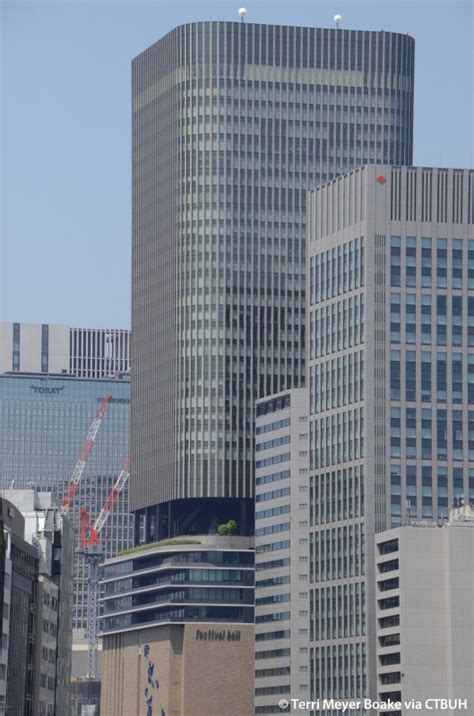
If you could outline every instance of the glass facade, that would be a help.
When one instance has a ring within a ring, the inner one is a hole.
[[[86,507],[93,522],[117,477],[128,452],[129,430],[130,379],[96,380],[45,376],[41,374],[2,374],[0,378],[0,452],[2,468],[1,480],[4,488],[25,488],[33,486],[39,491],[52,492],[61,502],[82,449],[90,425],[105,394],[109,393],[113,396],[98,432],[92,453],[86,465],[81,484],[70,512],[73,523],[78,526],[79,507]],[[126,486],[100,536],[106,557],[111,557],[132,543],[132,518],[128,511],[128,489]],[[85,629],[87,597],[87,567],[80,555],[76,555],[74,598],[74,628]]]
[[[470,264],[474,255],[474,239],[420,235],[390,236],[390,331],[391,353],[390,390],[392,401],[390,424],[391,481],[390,494],[391,526],[416,519],[448,519],[448,510],[474,498],[472,435],[473,413],[470,409],[474,399],[470,366],[474,366],[474,327],[474,299],[471,295]],[[400,286],[407,286],[403,292],[393,290]]]
[[[135,348],[133,390],[135,410],[132,452],[136,473],[131,498],[134,511],[183,497],[252,499],[254,487],[254,399],[300,385],[305,371],[305,279],[306,191],[362,163],[381,160],[396,164],[411,163],[414,41],[410,37],[396,34],[206,21],[179,27],[136,58],[133,64],[133,162],[134,208],[133,329]],[[345,290],[362,281],[363,245],[359,238],[322,259],[322,290]],[[333,321],[342,342],[360,343],[362,306],[357,296],[342,297],[335,314],[321,316],[321,345],[328,346]]]
[[[191,547],[183,542],[182,546],[173,548],[164,546],[158,551],[107,562],[104,568],[101,632],[108,635],[117,631],[132,630],[167,622],[221,622],[252,623],[254,618],[254,586],[253,550],[220,549],[207,545]]]

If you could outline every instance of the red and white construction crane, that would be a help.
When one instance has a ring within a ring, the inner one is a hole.
[[[112,395],[106,393],[98,409],[95,417],[91,424],[83,447],[78,461],[75,467],[67,490],[61,504],[61,514],[67,514],[77,492],[84,470],[87,461],[92,451],[96,437],[102,421],[111,399]]]
[[[81,552],[89,565],[88,598],[87,606],[86,629],[88,644],[88,678],[94,679],[97,675],[97,627],[98,605],[99,566],[102,559],[102,549],[100,543],[100,533],[107,521],[129,477],[129,469],[130,461],[128,456],[123,464],[121,472],[103,504],[100,512],[93,526],[86,508],[80,508],[80,534]]]

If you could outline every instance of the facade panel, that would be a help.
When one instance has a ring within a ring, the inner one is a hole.
[[[2,488],[27,488],[33,486],[39,491],[52,492],[60,503],[63,497],[92,421],[104,395],[110,393],[112,397],[95,442],[94,448],[86,466],[81,484],[70,513],[74,524],[78,528],[79,507],[86,507],[94,521],[114,482],[128,453],[129,426],[130,382],[126,376],[112,380],[91,380],[68,377],[54,377],[37,374],[0,375],[0,421],[2,425],[0,436],[0,452],[2,464]],[[115,556],[117,552],[130,546],[132,539],[132,519],[128,510],[128,490],[126,485],[101,535],[106,557]],[[74,628],[85,629],[87,593],[87,567],[80,555],[76,555],[74,599]]]
[[[91,378],[113,377],[117,373],[130,371],[131,340],[130,331],[126,329],[73,328],[62,325],[15,323],[3,322],[0,325],[0,373],[13,372],[55,374],[72,374],[78,377]]]
[[[474,500],[474,457],[470,437],[473,424],[471,375],[474,364],[474,231],[469,209],[469,190],[474,172],[465,170],[376,166],[359,169],[313,192],[309,204],[308,376],[310,399],[310,511],[311,695],[343,698],[376,697],[376,658],[374,548],[376,533],[423,518],[443,525],[450,509]]]
[[[253,411],[256,398],[300,385],[305,371],[305,279],[306,191],[357,165],[378,160],[402,165],[412,160],[414,41],[409,37],[396,34],[206,21],[178,27],[133,61],[133,318],[134,348],[132,461],[135,473],[131,496],[133,511],[188,498],[230,498],[250,501],[253,496],[254,466]],[[181,530],[180,524],[166,526],[165,531]],[[157,539],[149,526],[146,539]]]
[[[281,714],[278,702],[293,695],[305,700],[309,699],[309,604],[308,515],[309,509],[308,466],[309,462],[308,407],[308,395],[306,389],[295,389],[258,400],[256,404],[256,447],[255,582],[255,714]]]

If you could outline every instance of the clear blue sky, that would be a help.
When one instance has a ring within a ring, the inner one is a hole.
[[[2,209],[1,228],[2,234],[0,315],[3,320],[60,323],[89,326],[129,326],[130,316],[130,60],[176,25],[192,20],[235,19],[238,7],[243,4],[248,8],[248,21],[323,26],[331,26],[334,12],[341,12],[345,28],[407,32],[416,37],[415,164],[467,167],[473,165],[473,60],[474,54],[473,1],[402,0],[352,1],[285,0],[153,1],[97,0],[93,2],[0,0],[2,33]]]

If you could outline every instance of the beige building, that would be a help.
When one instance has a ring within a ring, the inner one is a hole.
[[[251,716],[253,712],[253,664],[254,630],[252,625],[218,624],[169,624],[103,638],[101,709],[102,716],[128,716],[147,713],[147,701],[153,708],[152,715],[181,716]],[[208,678],[212,673],[212,683]]]

